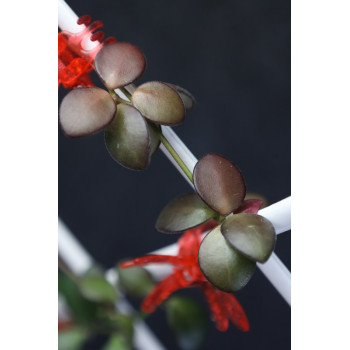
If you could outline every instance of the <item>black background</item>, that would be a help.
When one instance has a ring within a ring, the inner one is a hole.
[[[137,84],[150,80],[170,82],[184,87],[194,95],[198,103],[188,114],[184,123],[174,129],[198,159],[210,151],[221,154],[238,165],[244,175],[248,191],[262,193],[273,203],[290,195],[290,1],[260,0],[229,1],[169,0],[108,0],[90,1],[72,0],[68,3],[78,15],[90,14],[92,18],[103,22],[106,36],[114,36],[120,41],[128,41],[140,47],[147,59],[147,70]],[[67,139],[59,128],[59,215],[97,261],[107,268],[124,258],[140,256],[176,241],[178,236],[159,234],[153,227],[159,211],[174,197],[189,191],[190,187],[160,151],[154,155],[150,168],[143,172],[135,172],[123,168],[112,160],[104,146],[103,133],[81,139]],[[245,309],[251,324],[251,331],[244,334],[231,325],[227,333],[220,333],[210,324],[205,349],[290,349],[290,308],[258,269],[249,284],[236,295]],[[168,350],[178,348],[164,321],[165,313],[158,309],[147,321]],[[276,253],[290,269],[290,232],[278,236]],[[198,290],[190,292],[206,305]],[[60,87],[59,100],[67,92]]]

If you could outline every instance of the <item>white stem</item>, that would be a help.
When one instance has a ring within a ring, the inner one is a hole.
[[[284,298],[284,290],[289,289],[289,299],[285,298],[290,304],[290,272],[288,277],[285,272],[287,269],[280,260],[276,260],[277,256],[270,261],[264,264],[263,272],[266,276],[281,294]],[[290,229],[290,198],[277,203],[276,203],[274,208],[266,208],[261,211],[262,215],[267,217],[275,225],[277,233],[280,233]],[[170,127],[162,127],[164,135],[190,170],[192,173],[197,160],[195,157],[176,135]],[[75,24],[77,17],[69,7],[63,0],[59,0],[59,11],[63,11],[59,15],[59,25],[62,30],[73,31],[77,28]],[[165,147],[161,147],[161,149],[172,162],[179,171],[180,169],[174,161],[170,158],[168,153],[165,149]],[[285,281],[289,282],[286,286],[284,285]],[[183,175],[183,171],[179,172]],[[261,264],[257,266],[261,268]]]
[[[271,256],[264,264],[257,263],[257,265],[261,271],[268,279],[271,283],[278,291],[288,304],[291,305],[291,276],[290,272],[274,252]]]
[[[59,217],[58,219],[58,251],[60,256],[63,260],[69,267],[74,274],[78,276],[83,274],[91,268],[93,261],[89,254],[71,233],[67,227]]]
[[[261,215],[268,219],[273,225],[275,229],[277,234],[278,234],[291,230],[291,197],[288,197],[274,204],[260,210],[258,215]]]
[[[93,266],[93,260],[89,254],[73,235],[59,217],[58,222],[58,252],[63,261],[76,276],[81,276]],[[135,333],[134,334],[134,345],[136,349],[143,350],[166,350],[154,335],[148,327],[143,321],[136,321],[134,324]],[[116,306],[119,311],[130,314],[134,313],[132,306],[124,299],[120,298],[118,301]],[[113,285],[116,280],[116,272],[114,268],[114,272],[111,270],[106,273],[106,278],[112,282]]]

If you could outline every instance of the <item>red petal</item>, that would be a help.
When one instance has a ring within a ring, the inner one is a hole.
[[[181,259],[176,256],[160,255],[146,255],[148,256],[140,257],[136,258],[130,261],[123,262],[121,265],[122,268],[126,268],[136,266],[144,265],[152,263],[164,263],[176,265],[182,265],[181,263]]]
[[[248,199],[250,200],[245,200],[242,204],[235,212],[236,214],[239,213],[248,213],[257,214],[261,207],[263,203],[263,201],[259,199]]]
[[[242,331],[247,332],[250,328],[248,319],[243,308],[239,303],[235,296],[232,294],[219,291],[218,292],[221,296],[224,305],[228,315],[231,321],[236,327]]]
[[[178,241],[179,251],[178,256],[192,256],[196,259],[201,240],[201,233],[202,232],[197,229],[193,229],[186,231]]]
[[[218,299],[216,290],[210,284],[206,282],[207,283],[202,283],[200,286],[206,297],[206,298],[211,310],[213,319],[216,323],[216,327],[218,330],[223,332],[227,330],[229,326],[229,321],[227,315],[225,311],[220,304],[219,299]]]
[[[210,230],[218,225],[215,221],[210,221],[191,230],[186,231],[183,235],[178,241],[179,249],[179,256],[187,256],[192,255],[197,260],[198,250],[202,239],[201,234],[206,231]]]
[[[157,307],[160,304],[171,294],[178,289],[186,287],[185,280],[179,279],[177,275],[172,274],[156,285],[149,295],[143,300],[141,307],[142,311],[146,313],[150,313],[154,311]]]

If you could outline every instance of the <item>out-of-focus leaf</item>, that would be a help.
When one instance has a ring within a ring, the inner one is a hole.
[[[71,91],[64,97],[60,106],[59,113],[60,123],[63,130],[66,135],[72,137],[80,137],[92,134],[104,128],[111,122],[115,115],[116,110],[116,106],[113,99],[107,91],[97,87],[90,87],[86,88],[77,88]]]
[[[245,196],[246,189],[244,180],[242,175],[238,168],[229,160],[217,154],[210,153],[204,156],[198,161],[194,169],[193,176],[194,184],[196,191],[203,200],[205,202],[213,209],[222,215],[227,215],[231,213],[240,206]]]
[[[167,314],[167,318],[170,326],[173,330],[180,348],[183,350],[193,350],[200,349],[204,342],[206,336],[207,322],[208,316],[203,309],[200,304],[189,298],[176,296],[168,299],[165,304]]]
[[[132,344],[133,337],[134,331],[133,324],[133,320],[132,316],[128,315],[122,314],[114,310],[115,309],[105,310],[101,309],[99,314],[99,318],[101,327],[105,330],[113,333],[117,333],[123,336],[127,344]]]
[[[226,292],[235,292],[243,288],[248,282],[252,276],[255,270],[256,263],[247,258],[231,246],[225,239],[220,230],[220,226],[218,226],[206,235],[202,242],[199,250],[198,261],[201,270],[210,283],[219,289]]]
[[[276,232],[271,222],[262,216],[254,214],[241,213],[243,214],[236,214],[227,218],[223,223],[221,227],[221,232],[229,243],[236,249],[251,260],[263,263],[267,261],[274,249],[276,240]]]
[[[79,288],[82,295],[89,300],[96,302],[113,303],[116,301],[117,297],[116,289],[105,279],[103,275],[92,273],[94,274],[88,274],[84,276],[79,279]]]
[[[149,273],[143,268],[138,266],[132,267],[125,269],[121,268],[118,264],[117,268],[119,279],[121,286],[125,291],[129,295],[135,297],[143,297],[147,295],[151,291],[154,286],[154,283]]]
[[[130,169],[137,170],[143,170],[147,168],[150,162],[150,138],[147,123],[138,110],[132,106],[125,104],[119,104],[117,111],[116,116],[110,125],[105,129],[105,140],[106,146],[111,156],[120,164]]]
[[[102,80],[107,87],[112,90],[130,84],[142,75],[146,66],[146,61],[143,54],[139,48],[129,43],[121,42],[116,42],[103,47],[97,55],[95,61],[96,70]]]
[[[179,233],[204,223],[218,216],[217,214],[202,201],[196,193],[192,193],[183,195],[171,201],[161,212],[156,222],[156,229],[161,232],[168,233]]]
[[[102,349],[103,350],[132,350],[132,346],[129,344],[128,343],[122,335],[118,333],[112,335],[111,336],[108,341],[104,346]]]
[[[85,299],[81,294],[77,286],[73,280],[62,272],[60,270],[58,273],[58,289],[59,293],[63,296],[73,315],[74,320],[82,324],[89,324],[95,319],[97,310],[97,305],[90,301]]]
[[[165,125],[175,125],[180,123],[184,120],[185,114],[185,107],[177,91],[164,83],[156,81],[152,81],[143,84],[135,90],[132,96],[132,103],[142,114],[146,118],[155,123]]]
[[[89,335],[87,331],[84,329],[80,327],[72,327],[69,329],[58,333],[58,350],[80,350],[87,339]]]

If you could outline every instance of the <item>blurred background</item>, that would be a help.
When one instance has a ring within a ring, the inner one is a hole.
[[[290,20],[290,1],[226,0],[209,1],[205,0],[132,0],[72,0],[67,2],[79,16],[89,14],[93,19],[103,21],[105,36],[113,36],[120,41],[128,41],[140,47],[147,59],[147,71],[136,84],[151,80],[158,80],[177,84],[189,90],[198,102],[194,109],[188,112],[184,124],[173,128],[197,158],[211,152],[219,153],[233,161],[243,171],[248,191],[263,194],[271,204],[290,195]],[[111,268],[119,261],[128,257],[138,257],[174,242],[180,237],[158,233],[154,228],[155,221],[162,208],[172,199],[191,190],[187,183],[160,151],[153,156],[150,168],[142,173],[124,169],[110,157],[105,147],[103,133],[80,139],[67,139],[59,129],[59,215],[93,257],[105,268]],[[258,269],[249,284],[236,295],[246,312],[251,324],[251,331],[243,334],[232,325],[226,333],[217,332],[213,323],[209,324],[207,340],[203,349],[286,349],[290,348],[290,307]],[[173,335],[166,324],[164,311],[159,309],[146,320],[167,349],[178,349]],[[290,231],[277,236],[276,254],[290,269]],[[195,297],[206,307],[205,300],[198,290],[185,291]],[[59,102],[67,92],[59,88]],[[134,307],[138,307],[139,301],[133,300]],[[97,345],[90,345],[90,349],[98,349]]]

